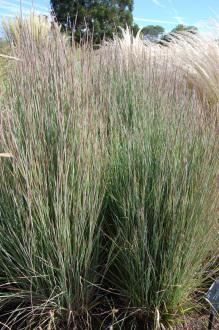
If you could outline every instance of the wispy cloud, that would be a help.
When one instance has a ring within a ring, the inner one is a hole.
[[[219,30],[215,21],[210,20],[206,18],[205,19],[201,19],[193,24],[195,26],[199,29],[199,31],[202,35],[207,37],[214,38],[219,37]]]
[[[43,11],[48,11],[49,9],[48,7],[42,6],[38,4],[33,1],[23,0],[21,0],[21,6],[24,7],[36,8]],[[17,2],[20,6],[20,0],[14,0],[14,2]]]
[[[1,9],[7,12],[7,13],[14,12],[14,13],[18,11],[20,9],[19,7],[15,5],[11,5],[11,3],[9,3],[6,1],[0,1],[0,9]]]
[[[13,14],[6,13],[4,14],[0,14],[0,17],[1,19],[6,18],[13,18],[16,16]]]
[[[170,13],[168,14],[175,15],[171,17],[175,20],[176,20],[176,23],[180,24],[184,24],[184,25],[186,24],[185,21],[184,17],[180,16],[180,14],[178,12],[177,8],[175,8],[173,0],[168,0],[169,8],[168,6],[169,12]]]
[[[159,0],[152,0],[154,4],[162,8],[164,8],[166,7],[162,4],[161,4]]]
[[[138,17],[134,17],[135,21],[149,22],[152,23],[167,24],[174,24],[177,22],[175,21],[164,20],[156,19],[144,18]]]
[[[218,20],[219,17],[219,13],[215,11],[212,7],[208,6],[208,8],[214,15]]]
[[[186,24],[184,22],[184,18],[180,16],[176,16],[172,17],[177,20],[176,21],[180,24],[184,24],[182,25]]]
[[[0,0],[0,10],[2,9],[4,12],[5,13],[0,15],[0,16],[4,16],[11,17],[14,15],[14,16],[21,11],[22,11],[23,14],[27,14],[32,10],[38,14],[48,14],[50,9],[43,6],[37,5],[33,5],[33,3],[29,1],[23,0],[20,7],[20,1],[18,0],[14,0],[13,2],[5,0]]]

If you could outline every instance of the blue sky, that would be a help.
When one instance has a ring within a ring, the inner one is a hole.
[[[213,19],[219,21],[219,0],[147,0],[134,0],[134,11],[133,13],[135,21],[141,27],[146,25],[155,24],[161,25],[168,31],[178,24],[181,23],[188,25],[196,25],[201,31],[205,32],[208,30],[207,26],[207,22]],[[49,10],[49,0],[0,0],[0,22],[3,18],[12,17],[20,11],[20,1],[22,4],[22,10],[25,15],[32,7],[38,13],[47,13]]]
[[[168,31],[178,24],[192,25],[196,25],[201,31],[207,30],[207,26],[209,21],[214,20],[219,20],[219,0],[152,0],[137,0],[133,3],[135,3],[134,15],[136,23],[140,26],[151,24],[156,24],[161,25]]]

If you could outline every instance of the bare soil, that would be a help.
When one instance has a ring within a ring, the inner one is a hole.
[[[186,317],[183,324],[182,325],[178,325],[173,327],[173,330],[206,330],[208,329],[209,319],[209,315],[193,315],[195,316]],[[215,316],[213,321],[212,330],[219,330],[219,315],[217,316]]]

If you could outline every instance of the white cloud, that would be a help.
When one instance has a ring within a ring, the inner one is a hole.
[[[173,21],[166,20],[154,19],[144,18],[138,17],[134,17],[135,22],[136,21],[140,21],[153,23],[168,24],[174,24],[177,22]]]
[[[4,14],[0,14],[1,19],[2,18],[6,18],[4,17],[9,18],[13,18],[16,16],[14,14],[10,14],[6,13]]]
[[[37,13],[44,14],[48,14],[50,9],[39,5],[35,5],[33,6],[32,2],[24,0],[21,3],[21,7],[20,5],[20,1],[18,0],[14,0],[13,4],[10,0],[10,2],[6,0],[0,0],[0,9],[2,9],[6,12],[4,16],[8,16],[6,15],[10,13],[14,13],[16,14],[19,12],[26,13],[31,11],[29,10],[33,10]],[[16,5],[15,1],[16,2],[18,3]]]
[[[159,0],[152,0],[154,4],[162,8],[164,8],[166,7],[162,4],[161,4]]]
[[[208,8],[218,20],[219,17],[219,13],[213,9],[213,8],[209,6]]]
[[[219,37],[219,30],[216,25],[212,24],[209,23],[211,22],[207,19],[202,19],[193,24],[193,25],[197,27],[202,36],[209,38],[213,38],[214,39]]]
[[[13,6],[8,6],[7,3],[3,2],[0,2],[0,9],[4,9],[2,10],[7,11],[7,13],[11,12],[15,12],[19,11],[19,7],[17,6],[15,6],[11,7]]]
[[[31,8],[36,8],[43,11],[48,12],[49,10],[49,8],[44,6],[42,6],[38,4],[34,3],[34,1],[21,0],[21,6],[25,7],[26,6],[30,7]],[[20,4],[20,0],[13,0],[16,2]]]
[[[171,15],[175,15],[173,16],[173,20],[174,18],[178,24],[185,24],[184,18],[180,16],[177,9],[175,8],[172,0],[168,0],[170,12]]]
[[[177,20],[176,21],[180,24],[181,24],[185,25],[184,18],[180,16],[176,16],[172,17]]]

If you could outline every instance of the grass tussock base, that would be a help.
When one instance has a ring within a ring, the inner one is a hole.
[[[218,191],[216,182],[218,167],[217,108],[214,103],[214,114],[207,96],[201,98],[194,88],[188,88],[185,72],[174,60],[174,50],[145,45],[138,37],[134,38],[126,31],[123,38],[105,44],[96,52],[88,44],[80,47],[70,46],[68,40],[55,25],[41,33],[41,29],[36,29],[36,20],[27,20],[16,26],[14,30],[9,26],[6,34],[11,42],[10,55],[18,59],[9,68],[1,101],[0,124],[0,153],[11,157],[0,157],[0,311],[2,328],[9,329],[104,329],[111,326],[115,329],[154,329],[168,327],[176,316],[192,306],[192,294],[203,284],[218,238],[217,205]],[[175,45],[178,50],[183,47]]]

